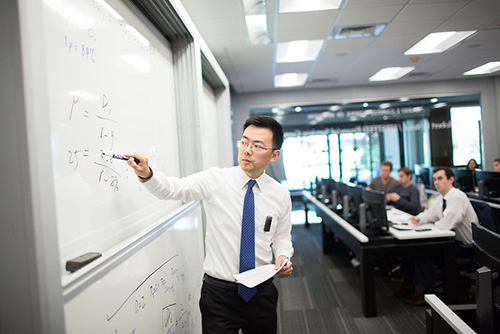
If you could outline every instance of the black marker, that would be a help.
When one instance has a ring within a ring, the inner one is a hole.
[[[270,230],[272,219],[272,217],[271,216],[267,216],[266,219],[264,228],[264,232],[269,232]]]
[[[110,156],[111,157],[115,159],[123,160],[127,161],[132,157],[128,157],[120,154],[107,154],[103,152],[102,151],[102,155]],[[135,158],[133,158],[136,164],[137,164],[141,161],[139,159]]]

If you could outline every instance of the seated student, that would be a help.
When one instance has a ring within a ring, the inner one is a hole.
[[[452,170],[447,167],[439,167],[433,170],[433,179],[438,195],[428,209],[418,215],[410,218],[413,224],[435,223],[433,224],[441,229],[455,231],[457,240],[465,244],[472,244],[472,222],[478,223],[478,218],[467,196],[460,190],[454,187],[454,175]],[[402,301],[414,305],[425,305],[424,294],[430,293],[434,293],[434,268],[431,256],[419,256],[412,259],[403,259],[402,266],[402,271],[405,276],[405,280],[400,289],[393,294],[393,297],[398,298],[405,297]]]
[[[367,188],[367,189],[381,191],[385,193],[390,192],[398,183],[398,181],[391,177],[390,174],[392,171],[392,163],[389,161],[382,161],[381,163],[380,176],[375,178],[371,180],[371,182]]]
[[[493,165],[493,171],[496,172],[500,172],[500,158],[498,158],[494,160]]]
[[[420,194],[417,188],[412,184],[411,180],[413,173],[408,167],[403,167],[398,170],[398,172],[400,183],[395,186],[390,193],[386,193],[387,204],[394,206],[396,208],[409,213],[413,215],[417,215],[420,211]]]
[[[479,167],[476,160],[474,159],[470,159],[467,164],[466,169],[470,171],[472,175],[473,189],[477,190],[477,181],[476,176],[475,169]]]

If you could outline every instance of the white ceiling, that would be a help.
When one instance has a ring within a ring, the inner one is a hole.
[[[230,81],[232,90],[241,93],[289,89],[273,87],[274,75],[290,72],[309,73],[305,88],[349,86],[375,84],[367,79],[384,67],[403,66],[412,66],[412,56],[404,56],[404,52],[431,32],[477,30],[477,33],[453,48],[441,54],[422,55],[412,73],[398,80],[398,82],[431,81],[463,78],[463,72],[491,61],[500,61],[500,0],[344,0],[338,10],[312,12],[277,14],[278,0],[267,0],[268,28],[272,43],[267,45],[248,45],[241,0],[180,0],[184,6]],[[275,64],[276,43],[303,39],[327,41],[315,62]],[[385,30],[377,37],[336,40],[328,38],[336,27],[372,25],[373,24],[387,24]]]

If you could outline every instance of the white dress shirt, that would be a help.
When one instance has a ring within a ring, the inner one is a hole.
[[[206,216],[206,231],[205,238],[206,256],[204,262],[204,271],[210,276],[228,281],[235,281],[233,275],[239,273],[239,260],[242,218],[244,198],[247,188],[247,184],[250,179],[239,166],[228,168],[214,168],[182,178],[168,177],[160,172],[155,171],[152,179],[143,185],[158,198],[188,201],[197,200],[203,200],[203,206]],[[255,203],[255,257],[256,267],[272,263],[273,254],[277,257],[282,255],[290,257],[294,254],[291,239],[291,200],[289,191],[282,185],[264,173],[256,180],[256,184],[253,188]],[[268,216],[273,217],[269,233],[264,231],[265,220]]]
[[[445,230],[454,230],[456,234],[456,239],[467,244],[472,244],[472,230],[471,223],[473,222],[478,223],[478,218],[468,198],[465,193],[458,189],[453,187],[448,192],[444,197],[446,201],[446,208],[443,215],[442,209],[443,197],[442,195],[438,195],[428,209],[417,216],[420,220],[420,223],[433,223],[439,228]]]

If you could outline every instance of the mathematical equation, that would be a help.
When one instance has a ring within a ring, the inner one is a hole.
[[[192,333],[192,329],[198,327],[199,318],[198,314],[192,315],[187,306],[183,303],[193,304],[193,295],[189,292],[183,295],[186,299],[184,302],[175,302],[165,303],[166,300],[176,300],[175,291],[177,286],[185,283],[185,274],[182,268],[186,263],[179,267],[167,266],[179,255],[174,255],[162,264],[146,277],[122,303],[118,309],[112,314],[107,316],[108,322],[112,321],[120,312],[128,310],[138,316],[145,312],[149,313],[157,311],[161,308],[162,329],[162,334],[171,334]],[[114,334],[131,333],[135,333],[136,327],[131,331],[121,332],[114,328]],[[144,291],[146,287],[148,294],[142,294],[138,291]],[[155,278],[156,274],[163,274],[159,278]]]
[[[73,171],[77,172],[82,164],[86,161],[90,162],[97,169],[96,178],[97,182],[107,184],[115,191],[119,191],[119,183],[122,176],[113,166],[114,160],[105,153],[111,152],[115,144],[115,132],[114,127],[118,122],[112,117],[112,113],[107,96],[103,94],[100,104],[97,106],[93,105],[92,108],[88,108],[88,104],[80,108],[80,97],[75,94],[72,98],[71,108],[69,109],[68,118],[69,122],[76,121],[90,122],[95,121],[102,124],[97,127],[93,126],[96,123],[89,123],[86,131],[88,135],[88,139],[96,138],[101,148],[97,149],[88,147],[72,147],[67,150],[67,163],[71,166]],[[88,168],[87,164],[84,168]]]
[[[90,28],[87,31],[87,36],[84,38],[79,38],[67,35],[64,36],[64,46],[70,56],[78,56],[79,58],[92,63],[95,63],[95,46],[96,38],[94,29]]]

